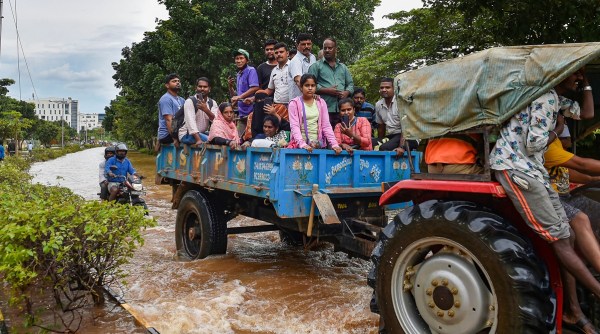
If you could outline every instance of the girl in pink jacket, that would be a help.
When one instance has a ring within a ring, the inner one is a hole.
[[[329,121],[328,109],[325,101],[315,94],[316,90],[316,77],[312,74],[303,74],[300,80],[302,95],[293,99],[289,103],[288,108],[291,132],[291,139],[288,148],[304,148],[310,152],[314,149],[319,148],[327,148],[329,145],[338,155],[342,150],[335,137],[334,132]]]

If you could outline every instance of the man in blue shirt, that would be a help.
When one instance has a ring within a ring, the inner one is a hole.
[[[5,156],[5,150],[3,145],[3,141],[0,141],[0,161],[4,161],[3,160]]]
[[[183,98],[178,96],[181,86],[180,80],[177,74],[172,73],[165,77],[165,86],[167,91],[160,99],[158,103],[159,115],[158,139],[160,144],[167,144],[174,143],[178,147],[178,133],[171,134],[171,123],[173,120],[174,114],[184,105],[185,101]]]
[[[120,183],[126,180],[128,175],[137,175],[136,172],[131,163],[126,157],[128,149],[125,144],[121,143],[116,146],[116,155],[107,160],[105,166],[105,174],[107,175],[108,187],[110,194],[109,201],[115,200],[117,196]]]
[[[238,131],[241,135],[245,131],[246,125],[247,117],[253,110],[253,99],[255,92],[259,90],[259,84],[257,72],[255,68],[248,65],[249,59],[249,53],[243,49],[239,49],[234,52],[234,61],[238,71],[236,77],[236,85],[237,91],[234,91],[233,86],[234,79],[230,77],[228,80],[230,96],[231,96],[231,104],[237,104],[239,116],[240,118],[238,122]]]

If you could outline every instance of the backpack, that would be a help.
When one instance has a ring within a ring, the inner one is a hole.
[[[181,127],[185,124],[184,109],[185,102],[174,115],[171,124],[171,133],[177,136]],[[195,113],[197,113],[198,109],[197,105],[198,101],[194,95],[189,97],[192,101],[195,109]],[[209,109],[212,109],[214,101],[208,97],[207,102]]]

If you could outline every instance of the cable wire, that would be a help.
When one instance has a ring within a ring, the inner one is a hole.
[[[18,66],[19,86],[19,98],[21,101],[21,91],[20,68],[20,54],[22,53],[23,57],[26,67],[27,71],[34,93],[35,98],[39,103],[39,98],[36,90],[34,84],[31,74],[27,59],[23,48],[23,44],[21,40],[18,28],[16,10],[17,0],[13,0],[15,1],[14,11],[13,9],[12,0],[8,0],[11,10],[11,12],[15,26],[17,41]],[[20,47],[20,53],[19,50],[19,45]]]

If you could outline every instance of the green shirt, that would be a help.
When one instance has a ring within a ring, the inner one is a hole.
[[[343,91],[349,91],[351,95],[354,91],[353,79],[347,67],[336,59],[335,67],[333,69],[324,58],[310,66],[308,73],[314,74],[317,78],[317,91],[323,88],[327,88],[334,87],[338,90]],[[333,113],[338,112],[338,97],[323,94],[319,96],[324,99],[327,105],[329,113]]]
[[[313,142],[318,140],[318,125],[319,113],[316,101],[315,99],[311,107],[305,103],[304,103],[306,115],[308,131],[309,138],[305,142]],[[305,136],[304,125],[301,121],[301,130],[302,136]]]

